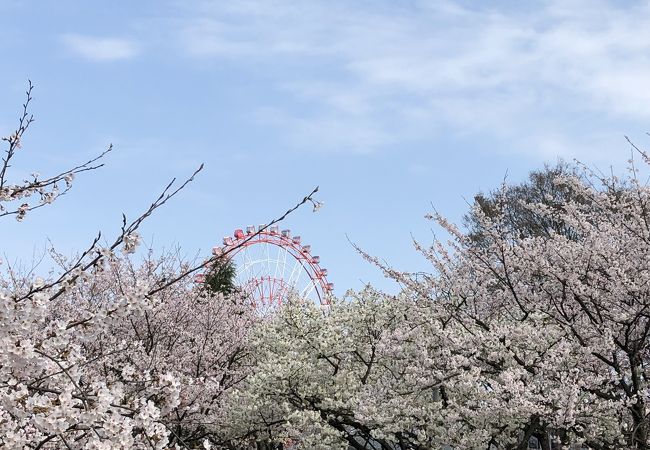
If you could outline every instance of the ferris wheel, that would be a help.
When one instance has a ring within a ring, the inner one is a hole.
[[[223,246],[213,248],[213,255],[225,255],[234,264],[236,271],[236,283],[245,295],[253,300],[257,309],[262,313],[276,308],[292,295],[324,307],[329,304],[333,286],[327,279],[327,269],[321,267],[319,256],[312,255],[310,245],[302,244],[300,236],[292,236],[290,230],[279,230],[278,226],[267,227],[260,225],[259,227],[249,226],[244,230],[238,229],[230,236],[223,237]]]

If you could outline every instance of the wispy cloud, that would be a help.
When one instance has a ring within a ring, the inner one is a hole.
[[[391,3],[362,9],[347,2],[326,1],[297,4],[284,0],[269,1],[247,0],[224,7],[221,3],[203,2],[177,30],[177,37],[190,56],[205,58],[229,58],[244,64],[261,64],[277,76],[277,86],[297,101],[309,103],[316,119],[307,121],[301,112],[286,110],[260,116],[284,127],[293,140],[307,139],[320,147],[371,149],[409,138],[438,138],[444,133],[476,134],[500,140],[508,150],[543,155],[551,153],[573,156],[583,152],[606,151],[592,145],[596,136],[619,136],[630,130],[618,128],[624,123],[635,128],[650,120],[650,26],[650,5],[644,2],[615,3],[606,1],[552,0],[532,4],[479,6],[450,1]],[[593,136],[582,139],[575,132]]]
[[[104,62],[130,59],[138,55],[138,48],[134,42],[130,40],[121,38],[98,37],[76,34],[67,34],[62,36],[62,40],[66,47],[72,52],[88,60],[98,62]]]
[[[283,109],[282,108],[260,108],[257,112],[257,119],[282,129],[285,136],[294,147],[302,151],[327,150],[335,149],[342,152],[361,153],[368,153],[376,148],[391,142],[393,138],[386,130],[379,127],[372,121],[366,121],[362,119],[351,122],[345,117],[339,117],[329,114],[299,116]]]

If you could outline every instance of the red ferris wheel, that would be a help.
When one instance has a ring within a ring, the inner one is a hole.
[[[333,286],[327,279],[327,269],[320,267],[320,257],[311,254],[311,246],[303,243],[300,236],[292,236],[290,230],[279,230],[278,226],[260,227],[248,226],[245,231],[237,228],[232,236],[223,237],[223,246],[212,249],[215,255],[226,255],[236,268],[236,282],[245,294],[255,302],[257,308],[263,310],[274,309],[290,296],[296,296],[301,299],[311,301],[320,306],[329,305]]]

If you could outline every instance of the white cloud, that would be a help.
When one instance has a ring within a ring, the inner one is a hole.
[[[67,34],[62,36],[62,41],[70,51],[88,60],[96,62],[104,62],[130,59],[138,55],[138,49],[134,42],[127,39],[117,38],[97,37],[75,34]]]
[[[294,141],[310,139],[314,147],[330,146],[372,149],[409,138],[438,139],[441,133],[475,134],[500,140],[509,150],[542,156],[559,153],[567,157],[597,148],[587,136],[582,141],[577,134],[605,137],[607,142],[650,121],[650,26],[650,4],[635,1],[622,6],[613,1],[554,0],[506,6],[474,4],[470,8],[453,1],[365,4],[332,1],[297,3],[284,0],[250,0],[228,4],[203,2],[192,17],[181,26],[177,34],[188,54],[204,58],[225,57],[277,73],[279,87],[296,100],[309,103],[315,120],[309,120],[288,108],[273,115],[274,125],[283,126]],[[323,67],[320,72],[310,67]]]

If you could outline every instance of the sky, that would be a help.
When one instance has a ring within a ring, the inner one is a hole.
[[[17,179],[31,172],[54,173],[91,158],[112,143],[115,149],[102,169],[78,177],[72,191],[52,206],[30,214],[21,224],[5,219],[0,230],[0,248],[5,260],[27,264],[49,244],[68,255],[83,249],[100,229],[108,238],[118,232],[122,213],[135,218],[172,178],[184,179],[203,162],[206,167],[194,183],[146,222],[141,231],[144,241],[157,249],[180,246],[186,256],[207,254],[236,228],[265,223],[281,214],[317,185],[324,207],[315,213],[305,206],[282,224],[311,244],[339,294],[372,283],[389,290],[395,287],[355,252],[351,242],[402,270],[427,270],[427,264],[413,248],[413,239],[429,244],[440,230],[423,217],[433,209],[459,223],[475,193],[494,189],[505,179],[516,183],[547,162],[576,159],[597,169],[622,168],[631,153],[625,134],[641,147],[649,144],[650,94],[650,2],[637,1],[340,1],[336,0],[142,1],[0,0],[0,134],[9,135],[16,123],[28,78],[35,84],[32,112],[36,119],[12,168]]]

